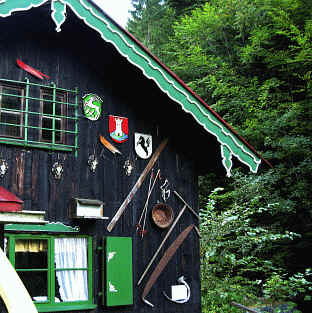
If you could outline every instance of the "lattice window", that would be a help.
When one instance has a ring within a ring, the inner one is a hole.
[[[74,151],[77,155],[78,143],[78,89],[70,90],[57,87],[55,84],[45,85],[30,83],[28,79],[24,82],[2,79],[0,79],[0,143],[19,145],[30,147],[64,151]]]

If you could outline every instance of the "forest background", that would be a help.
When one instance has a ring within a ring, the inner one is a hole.
[[[222,173],[212,173],[199,178],[201,218],[201,250],[202,306],[203,313],[242,312],[230,303],[234,301],[246,305],[271,305],[275,307],[282,303],[291,302],[302,312],[312,312],[311,294],[312,234],[312,140],[312,0],[132,0],[133,10],[126,28],[180,77],[258,151],[274,166],[262,166],[258,174],[251,174],[240,166],[229,179]]]

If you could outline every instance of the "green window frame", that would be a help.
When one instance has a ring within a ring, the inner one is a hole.
[[[4,79],[0,78],[0,143],[16,145],[27,147],[69,152],[74,151],[76,157],[78,150],[78,122],[79,116],[78,112],[79,102],[79,96],[78,87],[73,90],[58,87],[53,83],[47,85],[31,83],[27,77],[24,81],[19,81]]]
[[[31,234],[27,234],[5,233],[6,243],[6,250],[7,256],[21,278],[33,299],[36,306],[39,312],[49,312],[93,309],[97,307],[93,302],[93,245],[91,236],[75,235],[71,235]],[[63,267],[57,266],[56,258],[55,241],[61,238],[67,239],[76,238],[85,238],[87,245],[87,266],[81,267],[73,266],[75,267],[65,266]],[[77,275],[82,272],[87,275],[87,300],[73,300],[63,301],[60,295],[60,284],[56,273],[68,271],[68,278]]]

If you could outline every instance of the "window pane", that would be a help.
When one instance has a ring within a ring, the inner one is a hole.
[[[55,119],[55,129],[60,130],[61,130],[61,120],[59,119]],[[58,131],[56,132],[55,133],[55,140],[56,142],[60,142],[61,141],[61,137],[62,133]]]
[[[58,115],[62,115],[62,104],[60,103],[56,103],[55,106],[55,111],[56,113],[54,114]],[[64,97],[62,96],[57,95],[56,100],[56,101],[60,102],[64,102]]]
[[[20,269],[48,269],[48,261],[47,240],[27,239],[17,239],[15,243],[15,268]]]
[[[53,130],[52,132],[53,124],[53,118],[43,118],[42,121],[42,127],[52,129],[50,130],[43,129],[42,132],[42,139],[45,141],[52,141],[52,136]],[[54,118],[55,124],[55,129],[57,130],[61,130],[61,121],[62,120]],[[56,131],[55,134],[55,142],[61,142],[61,139],[62,133],[58,131]]]
[[[48,101],[48,102],[43,101],[43,114],[53,114],[53,102]],[[62,115],[62,104],[60,103],[55,103],[55,115]],[[44,93],[42,96],[43,100],[49,100],[53,101],[53,94],[48,94]],[[56,95],[56,101],[59,102],[64,102],[64,96],[60,95]]]
[[[64,269],[68,268],[69,269],[75,268],[79,269],[88,267],[87,251],[88,243],[87,238],[55,238],[54,242],[55,246],[55,257],[56,269]]]
[[[18,112],[11,112],[6,110],[22,110],[22,97],[14,97],[14,95],[20,96],[24,95],[22,89],[12,87],[2,86],[1,90],[0,88],[1,93],[10,94],[10,96],[6,95],[0,95],[0,103],[1,107],[0,114],[0,123],[6,123],[15,124],[19,126],[1,125],[0,130],[0,134],[5,136],[20,137],[22,136],[22,130],[19,125],[21,125],[22,121],[22,113]]]
[[[20,125],[21,123],[21,117],[19,114],[9,113],[2,111],[0,120],[2,123],[6,123]],[[20,126],[6,125],[1,125],[1,134],[10,136],[19,137],[21,136],[21,130]]]
[[[36,300],[41,300],[41,301],[46,299],[47,302],[48,300],[48,285],[47,272],[37,272],[39,271],[34,272],[30,272],[18,271],[19,276],[23,282],[31,297],[35,300],[34,297],[41,297]]]
[[[55,238],[54,242],[55,250],[55,264],[57,281],[59,286],[59,291],[62,301],[84,301],[88,300],[88,271],[87,273],[88,261],[87,257],[88,239],[86,238]],[[75,268],[78,270],[71,270]],[[86,270],[79,270],[84,268]]]
[[[43,114],[48,114],[52,115],[53,114],[53,110],[52,103],[46,103],[46,101],[43,105]]]
[[[42,129],[42,139],[45,141],[52,141],[52,132],[53,131],[49,130]],[[43,118],[42,121],[42,127],[44,128],[48,128],[52,129],[52,119],[47,118]]]
[[[63,270],[61,271],[56,271],[56,287],[55,294],[62,302],[81,301],[88,301],[88,275],[87,270]]]
[[[8,88],[9,87],[5,87],[2,89],[2,93],[9,94],[13,96],[10,96],[2,95],[1,107],[3,108],[19,110],[21,109],[21,105],[22,101],[20,97],[14,97],[13,95],[17,95],[21,96],[22,95],[22,91],[18,89]]]
[[[5,123],[15,124],[20,125],[21,117],[19,114],[17,114],[5,112],[2,111],[1,116],[1,121]]]
[[[51,114],[52,116],[53,112],[53,103],[51,102],[43,102],[43,114]],[[46,97],[48,96],[44,95],[44,99],[48,98]]]

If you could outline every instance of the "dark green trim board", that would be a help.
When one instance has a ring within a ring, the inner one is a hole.
[[[26,232],[44,232],[49,233],[47,232],[56,233],[78,233],[80,230],[78,226],[74,227],[65,225],[59,222],[55,223],[50,223],[42,225],[22,224],[6,224],[4,229],[6,230],[4,231]]]
[[[120,54],[126,58],[131,63],[141,69],[144,75],[148,78],[153,80],[157,85],[168,97],[174,101],[187,113],[191,114],[195,121],[199,124],[210,134],[216,137],[221,147],[220,154],[228,176],[230,175],[232,166],[232,156],[236,156],[240,161],[248,166],[252,172],[257,172],[262,159],[260,155],[224,121],[214,112],[193,92],[178,78],[152,55],[131,35],[107,16],[90,0],[51,0],[51,15],[56,25],[56,31],[61,31],[61,25],[66,21],[66,8],[68,7],[91,28],[98,32],[105,41],[113,44]],[[6,17],[17,11],[21,11],[42,5],[50,0],[5,0],[0,3],[0,17]]]

